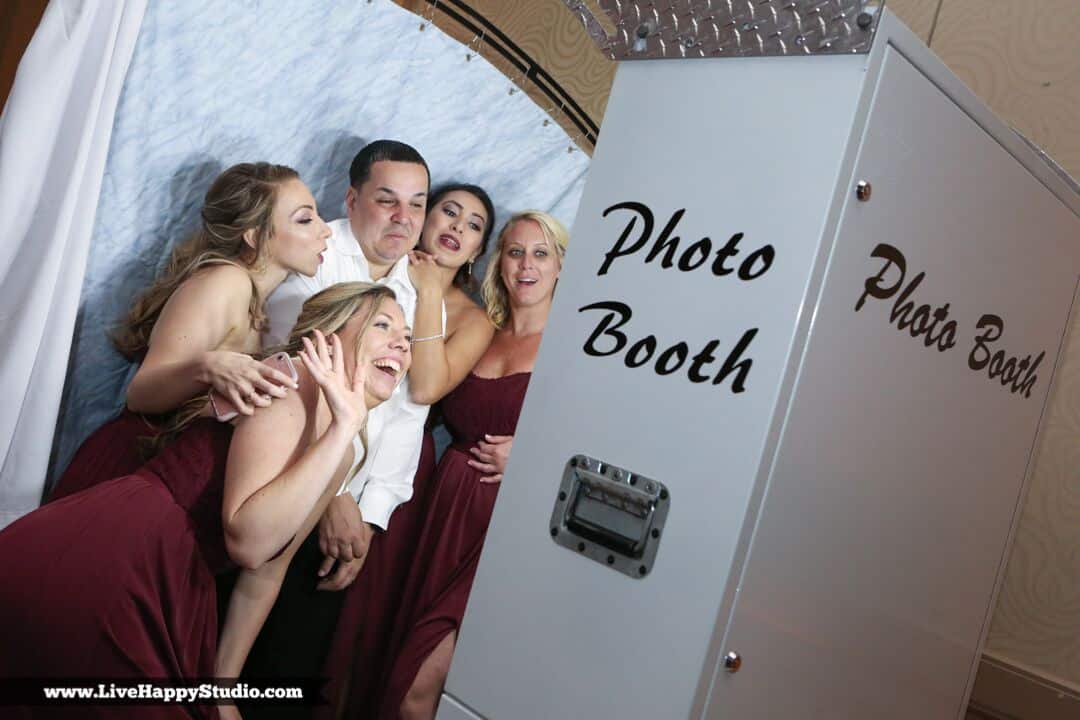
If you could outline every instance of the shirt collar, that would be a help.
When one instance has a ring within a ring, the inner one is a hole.
[[[364,265],[368,270],[368,276],[370,277],[370,265],[351,229],[348,217],[333,221],[330,225],[332,230],[331,240],[336,251],[343,255],[356,258],[363,261]],[[401,284],[404,289],[414,290],[408,274],[409,262],[407,254],[395,263],[385,277],[376,282],[388,283],[392,281]]]

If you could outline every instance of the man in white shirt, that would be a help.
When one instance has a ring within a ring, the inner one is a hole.
[[[264,344],[275,344],[286,339],[306,298],[333,284],[346,281],[372,281],[390,286],[395,292],[409,325],[413,323],[417,294],[408,277],[408,254],[418,241],[425,217],[430,178],[426,162],[413,147],[391,140],[377,140],[361,149],[350,166],[350,183],[345,200],[347,217],[329,223],[333,233],[317,274],[310,278],[295,273],[270,296],[266,305],[269,327]],[[317,588],[337,591],[351,584],[361,569],[374,529],[386,530],[395,507],[409,500],[421,450],[423,427],[429,408],[410,401],[406,377],[390,399],[370,411],[367,430],[368,456],[345,492],[333,500],[318,525],[319,546],[324,555],[318,574],[322,579]]]

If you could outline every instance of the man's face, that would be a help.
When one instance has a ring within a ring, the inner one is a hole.
[[[416,246],[424,221],[429,180],[425,167],[415,163],[390,161],[380,161],[373,164],[370,177],[358,188],[349,187],[346,197],[346,207],[351,229],[369,263],[375,266],[391,266]]]

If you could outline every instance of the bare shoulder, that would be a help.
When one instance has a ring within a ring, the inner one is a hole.
[[[186,280],[177,288],[169,302],[174,302],[206,308],[219,308],[229,315],[246,316],[254,290],[249,273],[243,268],[228,264],[221,264],[201,269]]]
[[[472,332],[494,332],[494,327],[491,323],[484,309],[463,292],[455,287],[455,292],[449,295],[447,299],[447,323],[448,334],[452,335],[465,328]]]

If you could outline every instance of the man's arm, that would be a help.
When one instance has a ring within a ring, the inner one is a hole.
[[[360,474],[367,477],[364,484],[353,482],[348,490],[355,496],[359,491],[358,504],[364,521],[384,530],[388,528],[390,516],[396,507],[412,498],[414,479],[422,449],[423,431],[429,407],[410,401],[406,379],[398,390],[398,396],[393,399],[399,403],[392,415],[388,416],[377,441],[371,449],[370,467]]]

